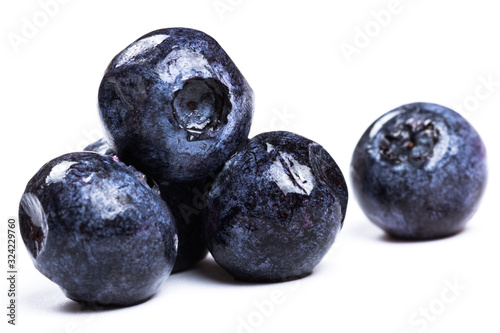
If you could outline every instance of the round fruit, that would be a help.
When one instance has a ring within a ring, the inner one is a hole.
[[[343,223],[347,204],[347,187],[341,171],[328,153],[318,144],[301,136],[287,132],[269,132],[257,136],[250,140],[248,144],[228,161],[216,179],[208,196],[208,222],[206,228],[207,245],[214,258],[220,265],[237,279],[248,281],[265,282],[283,281],[302,277],[310,274],[332,245]]]
[[[152,296],[171,272],[177,252],[177,235],[174,220],[168,208],[161,198],[148,187],[138,175],[111,157],[88,152],[63,155],[45,164],[30,180],[20,202],[19,219],[21,235],[36,267],[41,273],[60,286],[67,297],[79,302],[98,305],[129,305],[143,301]]]
[[[365,132],[358,143],[353,154],[351,168],[351,175],[354,191],[363,210],[369,219],[393,237],[417,240],[430,239],[448,236],[459,232],[476,211],[485,187],[487,176],[485,147],[478,133],[464,118],[450,109],[439,105],[427,103],[414,103],[399,107],[387,113],[374,122]]]
[[[248,137],[253,111],[253,92],[245,79],[230,58],[215,40],[201,31],[183,28],[170,28],[151,32],[131,44],[114,58],[108,66],[101,83],[98,96],[100,116],[111,145],[121,159],[159,182],[164,181],[187,181],[201,179],[222,167],[226,160],[236,152]]]

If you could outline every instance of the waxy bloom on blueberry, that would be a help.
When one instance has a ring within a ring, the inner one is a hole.
[[[205,212],[207,191],[214,179],[215,173],[210,176],[200,180],[181,182],[165,181],[158,185],[153,183],[154,189],[158,191],[162,198],[167,204],[174,218],[177,227],[178,239],[178,248],[176,260],[172,272],[173,273],[179,272],[193,267],[196,263],[204,258],[208,253],[203,235],[203,226],[206,216]],[[84,150],[97,152],[106,155],[117,155],[106,141],[102,138],[97,141],[88,145]],[[139,172],[134,169],[137,174]]]
[[[132,165],[157,181],[188,181],[202,179],[221,167],[247,140],[253,113],[253,92],[245,79],[230,58],[215,40],[201,31],[184,28],[169,28],[151,32],[131,44],[116,56],[108,66],[101,83],[98,96],[100,115],[112,147],[124,162]]]
[[[228,161],[216,179],[208,196],[208,222],[206,228],[207,245],[214,258],[220,265],[237,279],[248,281],[267,282],[290,280],[308,275],[321,260],[333,243],[343,223],[347,205],[347,188],[343,175],[333,159],[322,146],[301,136],[288,132],[271,132],[261,134],[250,140],[248,144]]]
[[[30,180],[22,197],[19,209],[19,224],[22,237],[36,267],[41,273],[60,286],[67,297],[79,302],[95,305],[130,305],[146,300],[154,294],[173,269],[178,243],[174,220],[165,202],[144,183],[142,178],[135,170],[131,170],[111,156],[104,156],[89,152],[82,152],[63,155],[45,164]]]
[[[430,239],[452,235],[462,230],[477,209],[486,184],[487,176],[485,147],[478,133],[465,119],[451,109],[431,103],[414,103],[399,107],[387,113],[374,122],[365,132],[358,143],[353,154],[351,166],[351,176],[355,194],[363,210],[369,219],[393,237],[408,239]]]

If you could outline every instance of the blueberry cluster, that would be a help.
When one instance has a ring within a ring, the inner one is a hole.
[[[124,306],[139,303],[151,297],[170,274],[191,268],[210,252],[217,263],[236,279],[254,282],[277,282],[300,278],[309,275],[329,250],[343,225],[348,201],[348,190],[343,174],[333,159],[320,144],[290,132],[267,132],[248,139],[253,112],[253,91],[234,63],[214,39],[202,32],[184,28],[170,28],[151,32],[131,44],[116,56],[107,67],[98,91],[98,108],[106,137],[77,152],[58,157],[45,164],[29,181],[20,202],[19,218],[22,237],[37,269],[58,285],[70,299],[87,304]],[[353,155],[351,173],[356,194],[369,219],[393,236],[414,239],[443,237],[459,231],[476,210],[486,182],[485,147],[475,130],[455,112],[437,105],[417,103],[400,107],[381,117],[363,135]]]

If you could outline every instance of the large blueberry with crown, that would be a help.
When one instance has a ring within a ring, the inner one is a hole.
[[[301,136],[288,132],[270,132],[261,134],[251,139],[247,145],[227,162],[215,181],[208,195],[208,219],[206,227],[207,245],[216,262],[236,278],[244,281],[268,282],[283,281],[302,277],[310,274],[332,245],[344,221],[348,198],[347,187],[342,173],[332,158],[322,146]]]
[[[200,31],[184,28],[169,28],[151,32],[129,45],[112,60],[105,73],[99,89],[98,100],[100,115],[112,147],[124,162],[132,165],[158,181],[186,181],[200,179],[221,167],[224,163],[247,140],[253,112],[253,93],[247,82],[231,59],[214,39]]]
[[[35,266],[41,273],[60,286],[68,298],[91,305],[131,305],[145,300],[152,296],[172,271],[177,253],[177,235],[174,220],[167,206],[157,193],[153,192],[144,181],[144,177],[134,170],[129,168],[111,156],[103,156],[95,153],[83,152],[63,155],[45,164],[30,180],[22,197],[19,209],[19,221],[22,238],[31,256]]]
[[[451,235],[461,231],[477,209],[486,184],[487,175],[485,147],[478,133],[461,115],[446,107],[429,103],[414,103],[404,105],[389,112],[377,119],[365,132],[358,143],[353,154],[351,166],[351,177],[354,190],[362,209],[370,220],[391,235],[398,238],[419,240],[437,238]]]

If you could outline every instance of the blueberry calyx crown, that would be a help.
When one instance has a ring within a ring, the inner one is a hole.
[[[433,155],[434,147],[439,140],[440,132],[433,122],[429,119],[423,121],[411,118],[390,128],[384,133],[379,145],[379,152],[382,159],[394,165],[404,163],[408,163],[416,167],[424,165]]]
[[[215,79],[207,78],[193,78],[186,81],[181,89],[174,93],[173,104],[173,114],[180,128],[184,129],[187,133],[187,141],[202,140],[207,138],[208,132],[217,130],[227,124],[227,119],[228,115],[231,110],[231,104],[228,97],[229,93],[228,88],[219,81]]]

